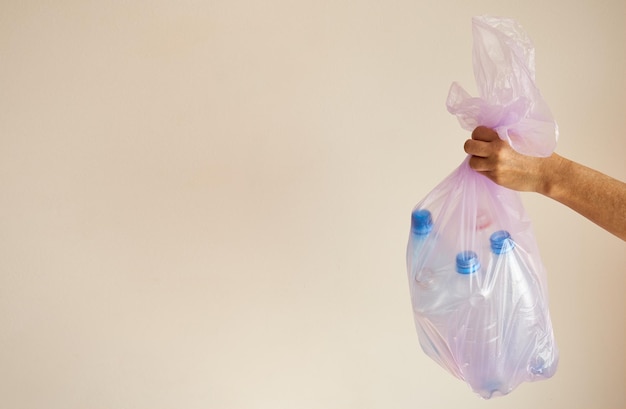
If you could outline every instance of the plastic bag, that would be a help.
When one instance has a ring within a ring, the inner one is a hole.
[[[480,125],[495,129],[501,139],[508,141],[515,150],[526,155],[545,157],[550,155],[555,149],[558,137],[558,127],[548,106],[535,85],[535,56],[534,47],[530,39],[521,27],[513,20],[484,16],[473,18],[473,35],[474,39],[473,56],[474,74],[480,97],[472,97],[457,83],[452,83],[446,104],[450,113],[455,114],[464,129],[471,131]]]
[[[469,168],[469,156],[460,166],[414,207],[411,219],[411,229],[407,250],[407,265],[411,298],[419,341],[423,350],[442,367],[465,382],[483,398],[507,394],[521,383],[551,377],[557,368],[558,355],[549,314],[546,276],[529,220],[518,193],[498,185]],[[457,84],[452,85],[447,103],[449,111],[456,115],[464,129],[472,130],[479,125],[491,127],[521,153],[539,156],[550,155],[556,144],[558,128],[534,83],[534,49],[528,37],[513,20],[476,16],[473,20],[474,46],[474,70],[481,97],[472,98]]]

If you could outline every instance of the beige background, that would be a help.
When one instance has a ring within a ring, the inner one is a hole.
[[[474,91],[471,63],[471,16],[486,13],[517,18],[536,41],[538,82],[563,131],[557,152],[626,181],[625,68],[626,13],[624,0],[544,1],[247,1],[5,1],[0,2],[0,408],[625,408],[624,301],[625,244],[563,206],[533,194],[523,194],[549,274],[552,317],[561,354],[560,368],[553,380],[520,386],[512,395],[484,402],[420,351],[412,320],[404,260],[410,208],[464,159],[462,144],[468,136],[443,106],[450,83],[455,80]]]

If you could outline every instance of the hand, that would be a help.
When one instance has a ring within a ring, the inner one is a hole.
[[[523,155],[514,150],[507,142],[499,138],[498,134],[494,130],[480,126],[472,132],[472,139],[466,141],[464,147],[465,152],[473,156],[469,160],[470,167],[500,185],[518,191],[532,191],[546,194],[546,174],[548,162],[558,161],[558,157],[554,155],[548,158],[542,158]]]
[[[597,171],[555,154],[544,158],[523,155],[517,152],[505,141],[500,139],[496,132],[486,127],[477,127],[472,134],[472,139],[465,141],[464,150],[471,155],[469,162],[470,167],[502,186],[519,191],[531,191],[543,194],[569,207],[618,237],[626,241],[626,184]]]

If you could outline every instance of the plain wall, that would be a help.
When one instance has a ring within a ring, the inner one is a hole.
[[[451,82],[457,80],[473,93],[471,16],[485,13],[516,18],[534,40],[537,52],[537,81],[561,128],[558,153],[626,181],[625,74],[626,5],[623,0],[495,1],[236,1],[3,1],[0,5],[0,408],[465,408],[625,408],[624,303],[626,255],[624,243],[562,205],[535,194],[522,193],[548,272],[551,314],[561,355],[560,366],[553,379],[521,386],[508,396],[484,401],[426,356],[417,344],[406,280],[405,249],[411,208],[464,159],[463,144],[468,135],[443,105]]]

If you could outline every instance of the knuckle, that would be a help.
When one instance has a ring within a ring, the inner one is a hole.
[[[502,151],[498,149],[495,149],[492,154],[491,157],[491,159],[493,163],[496,167],[502,163],[503,159]]]
[[[503,141],[499,140],[494,144],[494,148],[492,153],[492,157],[494,162],[494,165],[498,166],[503,164],[506,162],[507,158],[506,152],[504,148]]]
[[[483,141],[491,141],[499,139],[498,134],[492,129],[485,126],[478,126],[473,130],[472,135],[472,139],[475,139]]]
[[[480,139],[480,135],[484,132],[485,127],[483,126],[478,126],[473,130],[471,135],[472,139]]]

